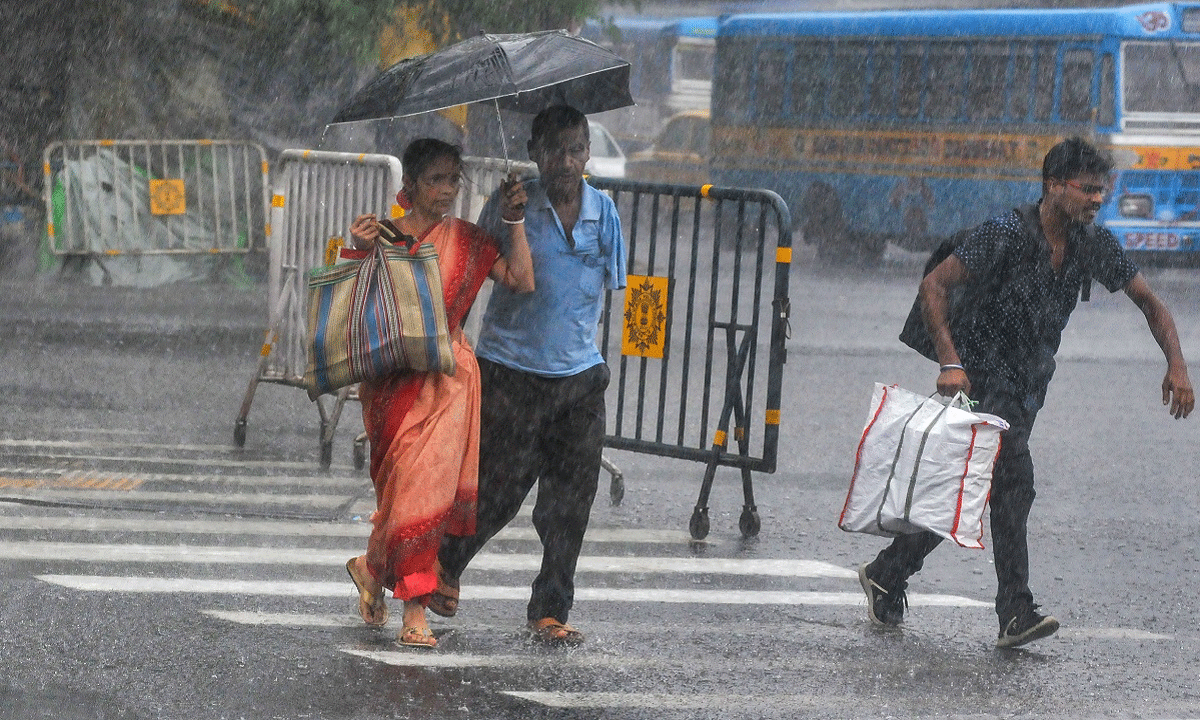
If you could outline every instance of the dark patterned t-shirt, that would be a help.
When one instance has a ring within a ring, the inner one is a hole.
[[[974,387],[1012,395],[1040,407],[1055,367],[1054,356],[1061,341],[1061,334],[1076,304],[1086,272],[1111,292],[1123,289],[1139,271],[1109,231],[1099,226],[1090,236],[1083,225],[1072,226],[1068,232],[1068,247],[1058,272],[1051,265],[1049,245],[1039,226],[1036,238],[1032,236],[1019,211],[1015,210],[992,219],[977,228],[953,251],[969,271],[965,295],[975,300],[957,310],[951,324],[952,339]]]

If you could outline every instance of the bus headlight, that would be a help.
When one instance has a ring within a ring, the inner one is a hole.
[[[1143,218],[1150,219],[1153,215],[1153,203],[1150,195],[1138,194],[1127,194],[1120,197],[1118,203],[1118,210],[1121,217]]]

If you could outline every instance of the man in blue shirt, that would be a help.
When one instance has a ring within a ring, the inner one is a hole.
[[[533,638],[550,643],[579,644],[584,636],[567,623],[574,592],[573,577],[599,478],[605,423],[605,393],[610,373],[595,342],[606,291],[626,287],[626,253],[619,217],[612,200],[583,181],[583,171],[591,153],[586,116],[568,106],[554,106],[534,118],[528,149],[541,177],[523,182],[528,198],[524,219],[534,265],[535,292],[518,294],[496,285],[485,313],[476,349],[482,380],[479,491],[476,536],[445,538],[439,553],[441,579],[428,607],[436,613],[451,617],[457,610],[459,576],[479,549],[514,517],[535,482],[540,484],[532,519],[543,545],[542,567],[534,582],[526,614]],[[479,216],[479,224],[497,237],[506,237],[496,201],[494,196]]]

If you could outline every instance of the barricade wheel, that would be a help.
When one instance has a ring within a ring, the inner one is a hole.
[[[745,509],[740,516],[739,527],[744,538],[748,538],[758,536],[761,527],[760,517],[756,511]]]
[[[234,441],[236,446],[240,448],[244,447],[245,444],[247,428],[245,420],[238,420],[235,422],[234,435]]]
[[[331,440],[326,442],[321,442],[320,455],[320,468],[323,470],[327,470],[331,467],[333,451],[333,442]]]
[[[355,470],[361,470],[365,467],[366,459],[365,443],[356,439],[353,446],[353,462]]]
[[[705,538],[709,531],[709,521],[706,508],[696,507],[689,522],[689,531],[693,539],[697,540],[701,540]]]
[[[613,475],[610,486],[610,497],[611,505],[615,507],[620,505],[623,499],[625,490],[622,475]]]

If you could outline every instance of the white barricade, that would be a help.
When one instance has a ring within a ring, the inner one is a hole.
[[[57,256],[81,256],[242,254],[262,248],[267,232],[268,165],[262,147],[244,142],[208,140],[87,140],[56,142],[47,147],[43,156],[44,186],[43,190],[50,250]]]
[[[372,211],[380,217],[400,216],[395,197],[401,187],[402,166],[394,156],[302,150],[285,150],[278,163],[272,188],[269,240],[269,325],[254,378],[250,381],[235,428],[235,443],[243,447],[246,435],[246,421],[258,382],[264,381],[302,387],[306,361],[307,276],[310,269],[325,264],[332,238],[343,238],[355,216]],[[489,196],[511,170],[526,177],[536,174],[536,166],[529,162],[512,162],[494,158],[464,157],[462,189],[453,215],[474,221]],[[346,388],[335,397],[333,407],[327,408],[322,397],[316,403],[321,422],[321,465],[327,467],[332,463],[332,438],[346,400],[356,399],[355,388]],[[472,338],[477,337],[478,325],[490,291],[480,293],[466,330]],[[365,461],[365,439],[360,434],[354,444],[354,463],[361,468]]]
[[[258,382],[264,381],[302,387],[305,364],[307,277],[310,269],[325,264],[331,238],[343,238],[355,216],[372,212],[383,218],[399,215],[395,197],[401,186],[402,171],[399,159],[392,156],[304,150],[285,150],[277,164],[271,203],[269,289],[269,325],[255,376],[251,379],[235,428],[235,443],[244,446],[247,418]],[[332,460],[332,438],[345,401],[352,397],[353,388],[347,388],[338,394],[331,409],[327,409],[322,398],[316,402],[321,421],[321,464],[327,468]],[[364,439],[360,435],[355,444],[355,465],[361,467],[364,461]]]

